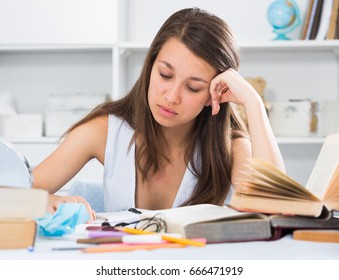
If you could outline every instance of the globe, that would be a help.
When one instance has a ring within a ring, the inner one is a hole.
[[[273,40],[289,40],[291,39],[285,35],[290,32],[300,25],[300,11],[298,6],[294,0],[279,0],[274,2],[268,7],[267,14],[267,18],[269,22],[273,28],[273,32],[277,34],[276,38]]]

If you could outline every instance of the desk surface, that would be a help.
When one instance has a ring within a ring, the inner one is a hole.
[[[106,260],[104,259],[127,260],[135,259],[144,260],[166,260],[170,259],[175,260],[237,260],[339,260],[339,243],[324,243],[301,241],[292,240],[292,236],[288,235],[277,241],[246,242],[236,243],[210,244],[202,248],[194,247],[189,247],[177,249],[160,249],[148,251],[144,250],[129,252],[97,253],[84,253],[78,250],[70,251],[53,251],[52,248],[69,247],[75,247],[81,244],[76,244],[74,237],[52,238],[38,238],[33,253],[25,249],[11,250],[0,250],[0,259],[5,260],[64,260],[68,259],[81,260],[91,259]],[[84,243],[80,246],[84,247]]]

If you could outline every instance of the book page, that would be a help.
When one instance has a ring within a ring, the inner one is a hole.
[[[162,210],[158,210],[146,212],[145,214],[141,214],[141,217],[151,217],[156,214],[160,213],[164,215],[164,218],[167,223],[171,223],[183,226],[195,223],[215,220],[227,218],[244,217],[248,215],[253,215],[252,213],[240,212],[225,206],[223,207],[215,205],[209,204],[201,204],[197,205],[187,206],[181,207]]]
[[[130,211],[125,210],[127,211],[109,212],[97,213],[96,217],[98,218],[94,221],[94,224],[100,224],[105,221],[110,223],[111,225],[115,225],[116,223],[125,222],[129,222],[137,220],[139,220],[141,215]],[[142,214],[150,210],[138,209]]]
[[[319,198],[323,198],[327,188],[329,185],[333,175],[339,163],[339,133],[338,133],[327,136],[315,164],[310,177],[306,186],[306,188],[310,190],[313,194],[317,195]]]
[[[273,192],[280,195],[282,199],[298,198],[302,198],[308,200],[318,201],[319,199],[303,186],[281,171],[274,166],[265,161],[261,159],[256,158],[252,158],[247,161],[250,162],[246,165],[249,169],[247,176],[244,176],[238,180],[235,184],[236,188],[235,192],[239,193],[242,192],[242,186],[246,186],[251,188],[254,194],[259,185],[261,185],[261,189],[268,194]],[[251,187],[245,184],[250,182]]]
[[[339,210],[339,164],[338,164],[335,172],[332,178],[328,188],[324,196],[324,199],[323,199],[326,206],[330,209],[335,210]]]

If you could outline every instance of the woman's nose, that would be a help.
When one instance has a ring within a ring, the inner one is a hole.
[[[178,86],[173,86],[168,89],[165,94],[165,98],[169,103],[178,104],[180,103],[181,98],[180,87]]]

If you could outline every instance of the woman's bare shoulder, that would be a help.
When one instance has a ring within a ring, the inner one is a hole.
[[[91,157],[94,157],[102,161],[104,154],[106,143],[108,124],[108,115],[96,117],[76,127],[65,137],[64,141],[69,142],[76,143],[77,146],[87,150]]]
[[[103,133],[104,134],[107,134],[108,122],[108,116],[106,115],[102,115],[104,116],[99,116],[92,119],[78,126],[71,131],[70,134],[74,133],[77,134],[81,134],[85,133],[86,134],[90,133],[89,137],[101,137]]]

